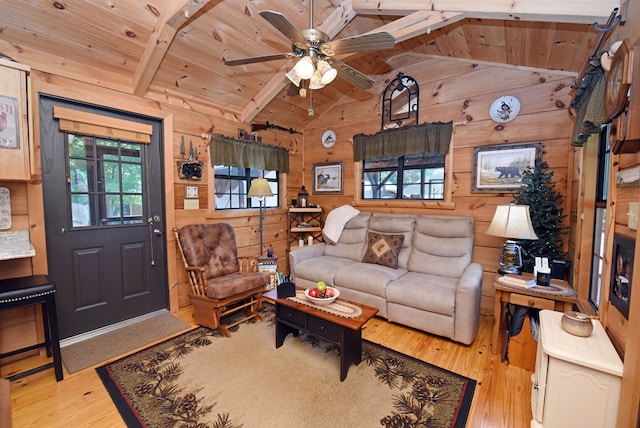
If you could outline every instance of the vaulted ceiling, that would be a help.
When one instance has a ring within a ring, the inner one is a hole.
[[[37,69],[143,96],[148,92],[163,93],[170,97],[207,101],[217,106],[224,114],[246,123],[267,121],[288,127],[303,127],[313,119],[307,114],[310,105],[318,112],[325,111],[345,95],[357,99],[369,94],[339,78],[324,88],[312,92],[312,99],[299,97],[283,74],[294,65],[294,58],[236,66],[224,65],[225,60],[291,51],[291,41],[258,14],[262,9],[280,12],[299,30],[308,29],[310,0],[0,0],[0,53]],[[313,25],[335,39],[384,30],[392,34],[396,41],[395,48],[340,56],[342,61],[375,79],[397,73],[397,64],[433,56],[440,56],[468,61],[553,70],[564,73],[579,73],[600,37],[596,27],[604,27],[618,1],[539,0],[535,1],[487,0],[472,2],[461,0],[314,0],[313,5]]]

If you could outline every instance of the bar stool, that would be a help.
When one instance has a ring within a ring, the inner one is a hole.
[[[45,341],[43,342],[8,352],[0,354],[0,359],[44,347],[48,357],[53,356],[53,362],[48,363],[8,377],[7,380],[15,380],[50,368],[54,368],[56,380],[61,382],[63,375],[55,300],[56,285],[52,283],[46,275],[36,275],[27,277],[13,278],[0,280],[0,311],[42,305],[42,311]]]

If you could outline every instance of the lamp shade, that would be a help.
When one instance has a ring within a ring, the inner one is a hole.
[[[304,56],[298,61],[294,67],[294,69],[298,75],[303,79],[310,79],[315,72],[315,68],[312,59],[308,56]]]
[[[249,197],[260,197],[273,196],[269,183],[266,179],[262,178],[257,178],[252,180],[250,188],[248,194]]]
[[[317,72],[320,76],[320,80],[323,85],[327,85],[333,81],[337,75],[337,70],[331,67],[329,63],[325,60],[321,60],[317,62]]]
[[[534,240],[538,238],[533,228],[530,217],[529,209],[529,205],[517,205],[512,204],[508,205],[501,205],[496,207],[496,211],[489,227],[486,232],[489,235],[517,239],[523,239]]]
[[[285,76],[294,84],[298,87],[300,86],[301,78],[296,71],[294,67],[291,70],[285,73]]]

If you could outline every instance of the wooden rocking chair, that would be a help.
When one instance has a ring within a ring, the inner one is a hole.
[[[257,272],[256,258],[238,257],[234,230],[231,225],[224,223],[215,224],[193,224],[174,229],[178,245],[191,286],[190,298],[194,308],[193,315],[194,321],[199,325],[219,330],[225,336],[230,337],[229,328],[253,318],[264,320],[258,311],[262,303],[262,296],[270,277],[269,273]],[[242,310],[245,316],[223,325],[221,319]]]

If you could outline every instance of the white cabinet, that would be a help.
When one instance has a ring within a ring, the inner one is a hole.
[[[582,428],[586,427],[615,428],[620,391],[623,364],[599,321],[593,320],[593,334],[587,338],[570,335],[561,328],[562,313],[543,309],[540,313],[540,327],[535,372],[532,376],[533,387],[531,396],[533,417],[530,428]]]

